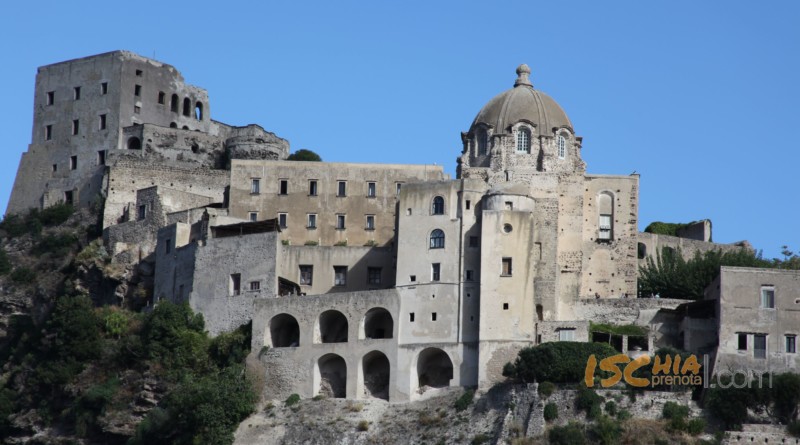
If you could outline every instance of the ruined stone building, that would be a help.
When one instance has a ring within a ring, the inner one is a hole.
[[[638,266],[645,257],[665,247],[685,252],[743,247],[710,243],[710,222],[692,226],[684,238],[638,233],[639,175],[589,174],[581,154],[582,140],[563,109],[550,97],[533,87],[528,66],[520,65],[513,87],[487,102],[461,137],[463,147],[453,180],[438,166],[299,162],[286,160],[289,143],[255,125],[235,127],[212,120],[207,92],[185,84],[174,67],[121,51],[40,67],[37,79],[32,143],[21,162],[8,213],[63,201],[85,206],[104,199],[104,240],[118,263],[126,264],[152,286],[152,301],[186,302],[203,314],[212,335],[253,320],[253,351],[268,371],[265,393],[272,397],[328,395],[353,398],[378,397],[394,401],[414,400],[426,389],[454,385],[486,387],[502,380],[502,367],[524,347],[551,341],[590,341],[589,321],[642,325],[651,329],[646,339],[623,338],[617,349],[633,354],[652,352],[658,346],[679,345],[690,351],[714,353],[720,363],[745,354],[731,345],[746,345],[761,357],[766,340],[770,369],[795,366],[795,320],[757,302],[791,308],[798,289],[797,276],[725,269],[704,302],[636,298]],[[739,301],[760,314],[756,321],[743,320]],[[752,292],[738,283],[757,284]]]

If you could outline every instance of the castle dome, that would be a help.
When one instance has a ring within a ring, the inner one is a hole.
[[[552,135],[553,129],[560,128],[566,128],[573,132],[572,124],[564,111],[552,98],[540,91],[534,89],[529,79],[530,69],[526,64],[521,64],[516,71],[518,77],[515,82],[514,87],[494,97],[480,110],[472,124],[471,132],[479,123],[493,127],[495,135],[510,132],[510,127],[520,121],[525,121],[535,125],[537,133],[544,135]]]

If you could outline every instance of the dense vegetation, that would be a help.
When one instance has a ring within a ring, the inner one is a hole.
[[[316,153],[310,150],[306,149],[300,149],[289,155],[285,160],[294,161],[304,161],[321,162],[322,160],[320,156]]]
[[[684,228],[697,223],[699,221],[695,221],[688,223],[672,223],[656,221],[648,225],[644,230],[644,232],[649,233],[673,236],[678,236],[678,232]]]
[[[582,381],[588,359],[593,353],[599,361],[606,357],[617,354],[616,350],[607,344],[574,342],[551,342],[522,349],[513,363],[507,363],[503,370],[503,375],[525,382],[531,382],[576,383]]]
[[[741,379],[731,383],[730,379],[715,381],[715,385],[708,390],[705,401],[705,408],[729,429],[738,429],[748,420],[748,410],[758,413],[767,413],[782,424],[789,425],[790,433],[792,424],[798,420],[798,405],[800,401],[800,375],[793,373],[772,375],[770,388],[769,381],[769,376],[764,376],[761,385],[757,379],[749,385],[742,385]]]

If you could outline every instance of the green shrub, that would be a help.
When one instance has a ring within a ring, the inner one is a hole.
[[[558,407],[553,401],[545,405],[543,414],[545,422],[550,422],[558,418]]]
[[[681,405],[675,402],[670,401],[666,402],[662,410],[662,414],[663,418],[668,419],[684,418],[688,417],[689,413],[689,407],[687,406]]]
[[[485,434],[481,433],[480,433],[476,435],[475,435],[470,443],[472,444],[470,445],[479,445],[490,442],[491,438],[491,437]]]
[[[596,323],[590,322],[589,332],[599,332],[618,335],[639,336],[646,336],[648,333],[648,328],[631,324],[625,325],[616,325],[604,323]]]
[[[590,356],[594,354],[599,361],[607,357],[618,353],[614,348],[607,344],[574,342],[549,342],[534,347],[522,348],[513,364],[503,368],[504,375],[526,382],[540,381],[541,382],[548,381],[556,383],[575,383],[583,381],[585,368]]]
[[[601,416],[597,418],[597,422],[592,426],[591,431],[592,434],[601,445],[612,445],[617,444],[622,432],[622,428],[619,421],[607,416]]]
[[[592,389],[581,385],[576,395],[575,404],[576,409],[583,411],[586,413],[588,419],[594,419],[600,416],[602,412],[601,405],[604,401],[604,398],[599,395]]]
[[[34,255],[42,255],[48,253],[57,257],[61,257],[67,254],[77,243],[77,238],[71,234],[62,234],[48,235],[42,238],[31,250]]]
[[[300,149],[289,155],[286,159],[290,161],[304,161],[321,162],[321,157],[316,153],[310,150],[306,149]]]
[[[552,382],[546,381],[538,384],[538,393],[541,397],[548,398],[552,395],[555,390],[555,386]]]
[[[454,405],[457,412],[463,411],[469,407],[473,402],[474,396],[474,390],[468,389],[456,400]]]
[[[605,405],[604,409],[606,414],[607,414],[612,417],[617,415],[617,407],[615,402],[613,401],[608,401]]]
[[[795,420],[797,421],[790,422],[787,426],[787,432],[791,435],[800,438],[800,420]]]
[[[22,266],[14,269],[10,276],[11,280],[16,283],[25,284],[33,282],[36,277],[36,273],[32,269]]]
[[[9,273],[12,269],[12,265],[4,248],[0,247],[0,275],[5,275]]]
[[[52,226],[61,224],[67,221],[74,212],[74,208],[71,204],[60,203],[46,208],[38,212],[38,220],[45,226]]]
[[[204,329],[204,321],[201,314],[194,314],[187,304],[177,305],[163,300],[155,308],[144,324],[142,332],[142,339],[150,358],[160,362],[169,369],[187,368],[199,372],[208,369],[209,359],[207,351],[209,341]]]
[[[617,419],[621,421],[621,422],[632,418],[632,417],[631,413],[627,410],[620,410],[617,414]]]
[[[250,351],[252,327],[252,321],[241,326],[232,332],[222,333],[210,341],[209,350],[209,356],[220,368],[233,365],[244,361]]]
[[[705,420],[701,418],[692,418],[687,424],[686,430],[690,435],[696,436],[700,434],[705,430],[706,424]]]
[[[792,373],[786,373],[773,376],[771,398],[774,405],[775,416],[783,423],[788,423],[796,418],[798,411],[798,404],[800,404],[800,375]]]
[[[571,421],[567,426],[555,426],[549,430],[547,436],[549,444],[554,445],[586,445],[586,439],[582,426]]]
[[[361,431],[361,432],[368,431],[369,427],[369,422],[365,420],[362,420],[358,422],[356,430]]]
[[[293,393],[285,400],[285,404],[288,408],[289,407],[296,405],[300,400],[300,396],[298,394],[294,393]]]

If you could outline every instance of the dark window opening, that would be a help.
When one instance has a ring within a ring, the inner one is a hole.
[[[473,271],[471,270],[466,270],[466,281],[473,281],[474,277],[473,276]]]
[[[286,229],[287,227],[287,219],[288,215],[285,213],[279,213],[278,216],[278,222],[281,229]]]
[[[81,87],[74,87],[74,100],[80,100],[81,94]]]
[[[135,74],[137,77],[141,77],[143,73],[143,72],[144,71],[136,69],[138,70],[135,70]]]
[[[187,117],[191,117],[191,100],[188,98],[184,98],[183,105],[183,115]]]
[[[76,119],[72,121],[72,135],[78,135],[80,126],[79,121],[80,120]]]
[[[320,382],[317,394],[329,398],[346,398],[346,392],[347,374],[346,363],[343,358],[335,354],[326,354],[318,360],[318,367],[320,375]]]
[[[195,119],[201,121],[203,120],[203,105],[201,102],[197,102],[195,106]]]
[[[376,183],[374,182],[368,182],[367,185],[368,185],[367,196],[368,197],[376,197]]]
[[[241,274],[236,273],[230,275],[230,295],[236,296],[241,294]]]
[[[432,321],[436,321],[437,319],[437,314],[436,312],[432,312],[431,315],[431,319]]]
[[[445,235],[443,231],[439,229],[436,229],[431,232],[430,239],[430,249],[435,249],[444,248],[445,242]]]
[[[139,207],[138,205],[137,215],[137,219],[140,220],[144,220],[146,217],[146,205],[140,205]],[[169,252],[169,248],[167,248],[167,253]]]
[[[453,365],[448,355],[440,349],[436,348],[429,348],[422,351],[418,357],[417,362],[417,367],[418,383],[419,387],[427,386],[435,388],[448,387],[453,376]]]
[[[415,320],[415,313],[411,312],[410,314],[409,312],[409,320],[410,322],[414,322]]]
[[[177,123],[173,122],[171,122],[169,126],[171,128],[178,128]]]
[[[299,265],[300,273],[300,285],[312,285],[313,281],[313,265]]]
[[[470,200],[466,200],[465,202],[465,206],[468,211],[471,207],[471,202]]]
[[[106,151],[104,150],[100,150],[102,151],[98,151],[98,165],[105,165],[106,163]]]
[[[55,173],[56,173],[58,169],[58,165],[56,164],[52,164],[52,172]]]
[[[73,192],[71,191],[65,191],[64,194],[64,202],[71,205],[74,203],[73,194]]]
[[[105,114],[101,114],[99,117],[99,129],[101,130],[105,130],[107,127],[107,115]]]
[[[508,310],[509,308],[509,304],[507,303],[503,303],[503,310]]]
[[[479,237],[477,236],[470,236],[469,239],[469,244],[468,244],[470,248],[475,248],[479,247]]]
[[[317,196],[318,192],[317,185],[317,180],[309,180],[309,195],[312,196]]]
[[[345,197],[346,195],[346,181],[338,181],[337,196],[340,197]]]
[[[281,181],[280,179],[279,194],[282,195],[287,195],[288,193],[288,180],[284,179],[282,179]]]
[[[390,313],[385,308],[372,308],[365,314],[364,325],[364,334],[366,339],[386,339],[393,338],[393,319]]]
[[[260,194],[260,179],[256,178],[252,178],[251,181],[251,194]]]
[[[340,215],[336,215],[336,229],[340,230],[344,230],[345,228],[345,215],[339,214]]]
[[[45,140],[49,141],[50,140],[52,139],[52,125],[46,125],[45,128]]]
[[[378,267],[368,267],[368,284],[373,285],[377,285],[381,284],[382,268]]]
[[[252,291],[256,291],[260,290],[260,281],[251,281],[249,284],[250,290]]]
[[[637,246],[637,258],[639,259],[643,259],[646,257],[647,253],[646,245],[643,243],[638,243]]]
[[[365,395],[369,397],[389,400],[390,368],[390,364],[387,357],[381,352],[377,351],[373,351],[365,355],[362,361],[362,368],[364,379],[364,385]]]
[[[70,170],[76,170],[78,165],[78,160],[77,155],[70,157]]]
[[[165,253],[168,254],[171,252],[171,248],[172,240],[170,239],[166,239],[165,246]]]
[[[410,275],[410,280],[411,282],[415,282],[416,280],[416,275]]]
[[[101,85],[101,95],[103,95],[107,94],[108,90],[108,82],[102,82]]]
[[[141,85],[135,85],[134,91],[134,95],[137,97],[140,97],[141,95]]]
[[[347,281],[347,266],[334,266],[334,286],[345,286]]]
[[[171,101],[170,105],[171,111],[177,113],[179,110],[179,98],[177,94],[173,94],[171,97]]]
[[[435,281],[440,281],[440,263],[433,263],[432,265],[432,269],[431,280],[437,282]]]
[[[432,206],[432,214],[435,215],[440,215],[444,214],[444,199],[440,196],[436,196],[433,201]]]
[[[128,140],[127,144],[127,148],[130,150],[140,150],[141,148],[141,141],[136,137],[132,137]]]
[[[766,359],[766,335],[760,334],[755,334],[754,337],[754,357],[758,359]]]
[[[286,314],[278,314],[270,320],[269,327],[272,347],[294,347],[299,346],[299,325],[293,316]]]
[[[748,348],[748,335],[745,333],[739,333],[738,336],[738,342],[737,349],[740,350],[747,350]]]
[[[342,343],[348,341],[348,320],[342,313],[336,310],[329,310],[324,312],[320,315],[318,323],[319,331],[319,340],[323,343]]]
[[[158,104],[163,104],[165,103],[165,99],[166,93],[162,91],[159,91],[158,96]]]
[[[511,276],[512,274],[512,258],[502,258],[502,266],[501,275],[506,276]]]
[[[47,92],[46,97],[46,105],[48,105],[49,106],[54,104],[54,91],[49,91],[51,92]]]

